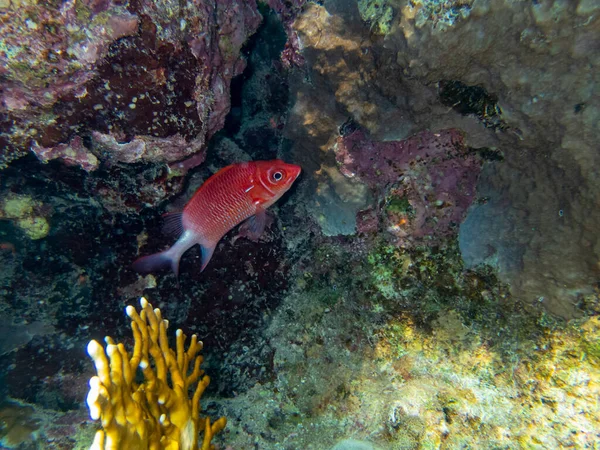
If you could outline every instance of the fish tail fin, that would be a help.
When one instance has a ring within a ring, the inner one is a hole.
[[[215,249],[216,245],[202,244],[201,245],[201,256],[202,254],[201,263],[201,272],[204,270],[211,259]]]
[[[143,273],[149,273],[170,268],[178,279],[179,264],[181,257],[187,250],[198,242],[198,238],[193,232],[185,231],[176,243],[170,248],[164,251],[139,258],[134,262],[132,267],[136,272]]]
[[[135,261],[132,266],[135,271],[141,273],[150,273],[170,268],[176,275],[178,274],[179,258],[175,257],[171,251],[171,249],[165,251],[142,257]]]

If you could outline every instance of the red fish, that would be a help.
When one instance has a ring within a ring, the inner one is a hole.
[[[176,243],[165,251],[140,258],[133,263],[133,267],[137,272],[146,273],[170,267],[177,277],[180,258],[190,248],[196,244],[201,245],[202,261],[201,271],[205,268],[211,258],[217,244],[226,233],[238,224],[246,220],[244,226],[251,236],[258,237],[264,229],[267,216],[265,210],[274,203],[289,189],[301,172],[300,166],[285,163],[279,159],[269,161],[257,161],[235,164],[225,167],[209,178],[195,193],[181,213],[173,213],[168,216],[167,227],[177,231],[180,236]]]

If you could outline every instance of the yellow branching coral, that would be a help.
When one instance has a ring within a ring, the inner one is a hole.
[[[184,348],[186,337],[179,328],[176,332],[176,350],[169,348],[166,331],[169,321],[162,319],[160,309],[153,309],[146,299],[140,298],[141,310],[139,314],[133,306],[128,306],[125,311],[130,318],[134,341],[133,353],[129,354],[123,344],[117,344],[111,337],[106,337],[106,351],[95,339],[89,343],[87,350],[96,367],[97,375],[91,378],[87,402],[92,419],[101,421],[103,429],[96,433],[91,450],[210,450],[215,447],[211,444],[212,437],[226,426],[226,420],[223,416],[212,424],[209,418],[200,417],[200,398],[211,380],[200,368],[203,358],[199,353],[204,345],[192,335],[187,352]],[[136,373],[139,366],[143,374],[143,382],[136,381]],[[195,390],[191,400],[187,392],[195,385]],[[201,446],[199,440],[200,431],[203,435]]]

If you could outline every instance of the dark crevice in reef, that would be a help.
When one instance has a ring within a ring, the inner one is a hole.
[[[230,241],[235,230],[224,238],[207,269],[200,275],[197,266],[197,253],[191,250],[182,263],[182,284],[186,283],[194,298],[189,301],[177,301],[171,291],[162,291],[161,286],[172,285],[170,281],[159,282],[158,293],[163,302],[170,296],[169,305],[180,304],[179,313],[169,313],[175,320],[180,313],[187,315],[186,325],[202,336],[206,346],[207,370],[220,373],[219,379],[210,388],[225,396],[232,396],[244,391],[257,380],[265,381],[273,376],[267,368],[272,366],[273,351],[268,344],[256,346],[265,324],[265,312],[274,311],[287,291],[290,263],[279,228],[274,224],[266,241],[255,243],[242,239],[231,245]],[[226,119],[224,128],[214,136],[209,145],[206,163],[197,171],[204,178],[210,175],[208,167],[221,167],[235,162],[233,154],[222,155],[218,148],[227,140],[233,143],[252,160],[277,158],[282,140],[281,133],[289,107],[289,89],[286,72],[281,65],[280,56],[286,41],[284,29],[277,16],[267,8],[260,8],[264,18],[262,25],[241,50],[247,60],[247,66],[243,73],[231,81],[231,110]],[[294,219],[281,214],[278,219],[284,223]],[[285,197],[278,204],[285,205]]]
[[[488,93],[482,86],[470,86],[455,80],[441,80],[439,83],[439,96],[442,104],[451,108],[463,115],[473,115],[479,118],[483,122],[485,126],[494,129],[501,129],[506,128],[501,119],[502,112],[498,104],[498,96]]]
[[[226,119],[224,128],[217,136],[216,142],[221,138],[230,138],[255,159],[266,159],[274,157],[280,141],[280,133],[287,112],[289,99],[289,87],[287,81],[287,73],[281,65],[280,58],[287,38],[281,21],[271,10],[264,6],[259,9],[263,17],[263,21],[260,27],[241,50],[247,61],[247,66],[242,74],[233,79],[231,85],[231,110]]]

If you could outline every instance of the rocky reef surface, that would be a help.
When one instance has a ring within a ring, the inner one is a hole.
[[[69,1],[65,2],[10,2],[2,8],[1,55],[3,59],[1,102],[3,108],[0,132],[0,167],[34,152],[42,162],[59,159],[69,166],[78,166],[89,172],[106,169],[101,176],[91,177],[97,184],[91,191],[105,206],[119,210],[139,209],[157,204],[180,190],[186,171],[203,162],[207,139],[222,128],[229,109],[231,79],[243,71],[246,62],[240,52],[242,46],[258,27],[261,17],[254,2],[193,2],[183,5],[176,1],[138,2]],[[140,171],[129,169],[130,178],[127,182],[114,164],[149,163],[155,164],[141,176]],[[143,182],[147,187],[142,199],[136,193]]]
[[[122,309],[144,295],[173,326],[204,341],[204,370],[213,379],[202,399],[202,411],[211,417],[227,416],[228,426],[213,441],[219,449],[591,448],[600,440],[597,401],[600,382],[600,266],[598,157],[600,7],[593,1],[434,0],[206,1],[89,0],[60,2],[0,1],[0,408],[0,446],[24,450],[89,448],[98,425],[90,420],[84,401],[94,366],[84,352],[88,341],[109,335],[129,347],[133,339]],[[184,255],[178,280],[166,272],[142,276],[130,270],[132,261],[173,243],[161,230],[163,213],[179,210],[209,176],[231,162],[278,158],[302,165],[302,178],[272,210],[274,222],[258,242],[225,236],[206,270],[201,273],[197,248]]]
[[[384,2],[375,1],[310,3],[294,22],[307,64],[306,72],[293,79],[292,92],[296,98],[285,134],[295,142],[290,153],[312,169],[319,192],[309,209],[327,235],[352,234],[355,228],[354,216],[369,202],[364,192],[351,181],[338,176],[333,159],[326,157],[336,138],[338,127],[350,117],[371,133],[374,140],[400,140],[422,130],[440,131],[450,127],[465,130],[467,146],[498,152],[502,160],[485,163],[478,187],[478,197],[486,199],[473,208],[460,232],[461,249],[468,265],[495,264],[504,281],[510,283],[514,294],[527,302],[543,302],[551,312],[568,318],[578,315],[579,305],[598,278],[599,251],[595,225],[598,221],[597,144],[600,104],[593,93],[598,85],[598,9],[594,2],[447,1]]]

